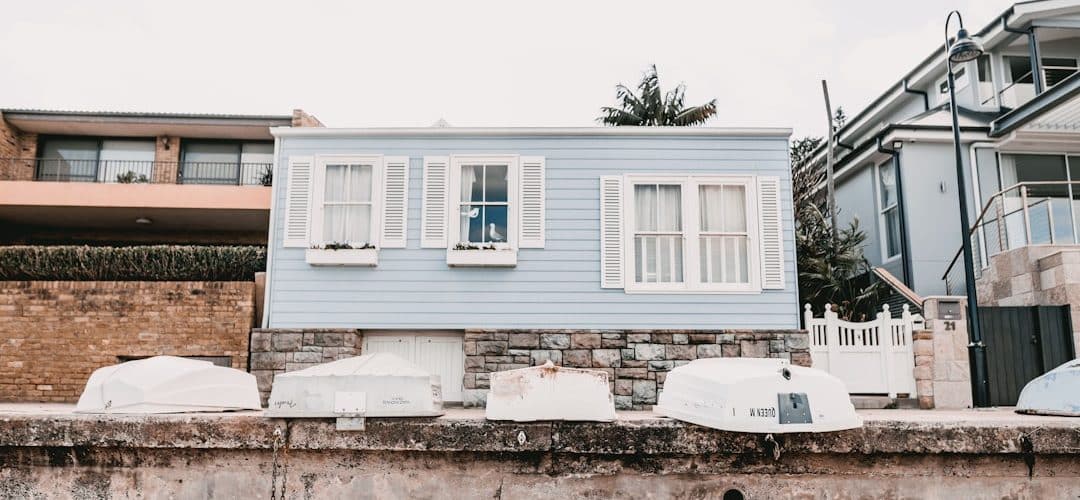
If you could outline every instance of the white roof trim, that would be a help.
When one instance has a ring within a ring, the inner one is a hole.
[[[451,127],[435,128],[431,127],[415,128],[308,128],[276,127],[270,128],[271,134],[276,137],[422,137],[438,136],[442,137],[465,136],[663,136],[686,137],[765,137],[788,138],[792,133],[792,128],[771,128],[767,127],[753,128],[703,127],[646,127],[510,127],[488,128]]]

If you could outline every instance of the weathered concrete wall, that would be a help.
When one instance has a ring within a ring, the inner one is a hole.
[[[247,365],[248,339],[254,315],[254,284],[250,282],[82,282],[60,281],[0,281],[0,401],[77,401],[92,370],[119,362],[119,356],[175,355],[180,356],[229,356],[233,367],[244,369]]]
[[[719,498],[730,489],[737,489],[750,498],[1076,498],[1080,491],[1080,433],[1069,418],[1020,416],[1007,412],[923,412],[885,411],[867,414],[863,429],[833,433],[778,435],[779,459],[763,436],[723,432],[640,413],[623,413],[615,423],[502,423],[483,420],[478,411],[465,410],[437,419],[370,419],[365,432],[337,432],[329,419],[283,421],[263,419],[257,414],[174,416],[77,416],[54,412],[0,414],[0,496],[7,498],[60,497],[91,498],[269,498],[276,460],[279,482],[284,475],[288,498]],[[281,430],[278,452],[274,452],[275,432]]]
[[[976,282],[980,305],[1000,306],[1069,305],[1072,319],[1074,346],[1080,346],[1080,247],[1073,245],[1030,245],[992,256],[988,267]]]
[[[732,357],[781,358],[809,367],[808,336],[805,331],[713,330],[479,330],[465,330],[465,406],[482,406],[489,387],[490,373],[542,364],[550,359],[556,365],[593,369],[607,372],[617,409],[642,409],[655,404],[668,372],[697,358]]]

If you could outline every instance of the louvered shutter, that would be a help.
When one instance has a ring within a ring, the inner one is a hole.
[[[601,288],[624,288],[624,282],[623,219],[623,199],[622,176],[600,176],[600,217],[601,239]]]
[[[443,156],[436,157],[424,157],[422,191],[423,201],[421,223],[421,248],[447,248],[448,221],[447,223],[448,211],[449,157]]]
[[[783,240],[781,210],[781,202],[780,181],[778,177],[767,176],[758,178],[758,204],[760,237],[762,289],[785,289]]]
[[[407,210],[409,157],[384,157],[382,189],[383,193],[382,216],[382,230],[380,248],[405,248],[407,243]]]
[[[289,157],[286,193],[286,199],[284,219],[284,232],[283,243],[285,247],[298,247],[307,248],[310,244],[309,236],[310,232],[310,207],[313,167],[313,157],[309,156]]]
[[[545,161],[544,157],[520,157],[519,192],[520,205],[519,212],[519,226],[520,230],[518,244],[519,248],[543,248],[545,244]]]

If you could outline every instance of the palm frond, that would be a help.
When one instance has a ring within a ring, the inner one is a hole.
[[[684,109],[677,114],[673,120],[672,125],[679,126],[684,126],[697,125],[705,122],[710,118],[716,115],[717,108],[715,99],[705,104]]]

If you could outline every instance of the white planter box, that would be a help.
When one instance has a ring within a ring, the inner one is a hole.
[[[335,250],[319,249],[307,249],[305,253],[305,261],[309,264],[315,266],[376,266],[378,263],[378,249],[339,249]]]
[[[517,250],[488,250],[484,249],[466,250],[459,250],[451,249],[447,251],[447,264],[452,267],[514,267],[517,263]]]

